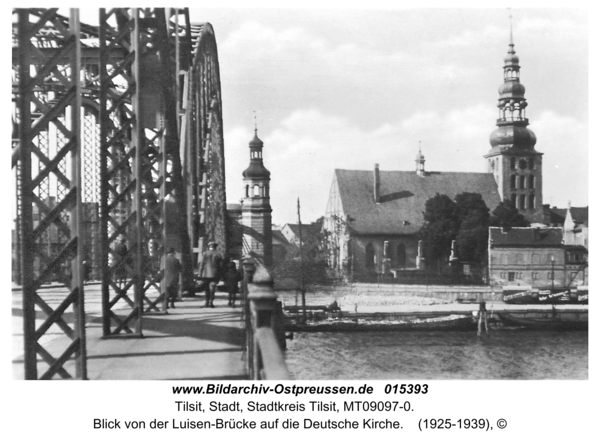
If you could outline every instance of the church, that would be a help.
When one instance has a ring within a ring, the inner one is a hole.
[[[454,198],[457,194],[465,192],[480,193],[491,212],[503,200],[509,200],[532,223],[544,223],[546,217],[542,197],[542,153],[535,150],[536,136],[530,129],[526,113],[525,87],[521,84],[519,59],[514,49],[511,28],[508,52],[504,59],[504,81],[499,88],[497,128],[490,134],[491,149],[483,156],[487,162],[486,172],[439,172],[426,170],[424,156],[419,149],[413,171],[380,171],[377,163],[372,170],[335,170],[325,215],[324,230],[328,240],[329,266],[338,270],[358,274],[381,272],[384,262],[393,271],[422,269],[422,259],[417,234],[422,227],[426,201],[438,193]]]

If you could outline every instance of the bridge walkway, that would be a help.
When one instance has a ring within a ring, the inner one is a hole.
[[[88,380],[247,380],[244,349],[245,337],[244,322],[241,318],[241,304],[234,308],[228,307],[225,293],[216,293],[215,308],[205,308],[203,297],[185,298],[166,314],[143,315],[143,338],[117,338],[102,339],[102,325],[100,307],[100,285],[86,285],[86,331]],[[24,376],[23,355],[22,319],[19,315],[21,292],[13,289],[13,376],[19,380]],[[50,353],[66,348],[70,340],[58,330],[55,334],[45,335],[42,344]],[[49,289],[42,294],[46,296],[57,295],[56,289]],[[45,371],[48,365],[40,360],[39,371]],[[64,368],[68,371],[72,370],[69,361]]]

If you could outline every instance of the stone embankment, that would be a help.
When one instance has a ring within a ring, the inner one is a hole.
[[[343,310],[351,311],[354,307],[369,306],[432,305],[479,301],[496,302],[501,301],[501,289],[494,289],[489,286],[420,285],[378,284],[356,283],[341,285],[315,287],[306,292],[306,305],[329,305],[335,300]],[[300,305],[302,300],[299,291],[291,290],[276,291],[280,300],[286,305]]]

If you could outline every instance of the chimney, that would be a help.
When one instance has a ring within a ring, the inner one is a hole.
[[[374,171],[374,197],[375,203],[380,203],[380,181],[379,164],[375,164]]]

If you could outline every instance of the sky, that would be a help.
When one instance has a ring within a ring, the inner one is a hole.
[[[297,199],[300,198],[302,222],[311,222],[324,215],[335,169],[372,170],[377,162],[382,170],[414,170],[419,146],[426,158],[425,170],[485,172],[490,133],[496,128],[498,88],[503,82],[503,59],[508,49],[511,13],[513,36],[528,104],[527,116],[537,139],[536,149],[543,154],[543,202],[557,207],[588,206],[588,87],[589,71],[588,22],[591,10],[555,8],[469,8],[400,8],[374,0],[366,7],[337,7],[325,0],[309,7],[239,7],[239,2],[220,1],[219,5],[237,5],[226,8],[189,6],[192,22],[210,22],[215,29],[221,77],[226,173],[227,201],[236,204],[243,195],[242,173],[249,163],[248,144],[254,135],[255,122],[262,142],[265,166],[271,171],[271,202],[274,224],[297,223]],[[81,9],[81,21],[96,25],[98,9]]]
[[[190,8],[192,22],[210,22],[215,29],[221,76],[228,203],[237,202],[242,195],[241,173],[249,163],[248,143],[253,136],[255,114],[266,166],[271,172],[271,200],[274,224],[297,222],[296,198],[300,198],[302,222],[311,222],[324,214],[335,168],[371,170],[377,162],[382,170],[413,170],[419,145],[426,159],[426,171],[485,171],[484,155],[490,150],[489,136],[496,127],[498,90],[503,81],[503,59],[508,49],[510,22],[507,8],[484,9],[288,8],[198,9]],[[559,207],[588,206],[588,12],[584,9],[511,9],[514,41],[521,68],[521,83],[525,86],[530,126],[538,138],[536,149],[543,153],[543,202]]]

